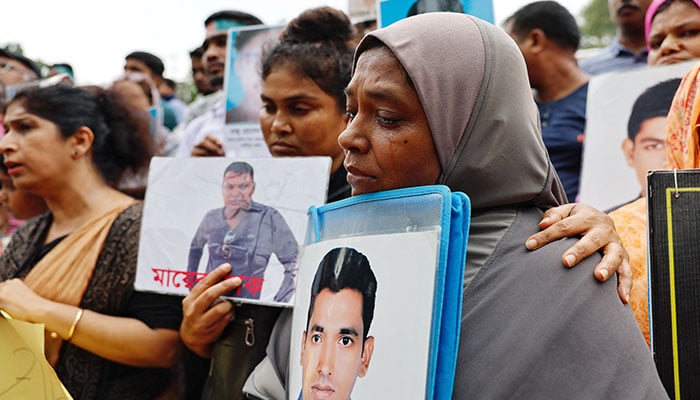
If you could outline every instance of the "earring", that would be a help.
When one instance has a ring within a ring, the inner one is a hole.
[[[74,150],[72,154],[72,156],[74,159],[78,158],[79,152],[76,150]]]

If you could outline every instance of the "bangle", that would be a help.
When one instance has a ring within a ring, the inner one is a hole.
[[[76,329],[77,325],[82,317],[84,311],[81,307],[79,309],[76,313],[73,321],[70,327],[67,338],[65,339],[68,343],[69,342],[71,341]]]

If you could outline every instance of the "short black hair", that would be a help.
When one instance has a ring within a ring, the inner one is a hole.
[[[681,78],[675,78],[658,83],[646,89],[636,100],[632,108],[628,122],[627,128],[628,138],[634,141],[636,136],[640,130],[642,125],[646,120],[657,117],[666,117],[669,112],[673,98],[681,82]]]
[[[254,175],[253,168],[249,163],[237,161],[232,163],[228,165],[224,172],[224,178],[227,173],[242,174],[249,174],[252,180],[254,179]]]
[[[25,66],[29,69],[36,75],[36,79],[41,79],[42,75],[41,67],[36,62],[21,54],[10,51],[6,49],[0,48],[0,56],[15,60],[19,62]]]
[[[204,24],[205,28],[210,22],[220,19],[231,20],[237,22],[241,24],[250,26],[255,25],[260,25],[265,24],[259,18],[251,14],[244,12],[236,10],[222,10],[214,13],[205,19]]]
[[[311,288],[311,294],[307,320],[307,330],[314,308],[315,300],[318,294],[324,289],[337,293],[344,289],[351,289],[356,290],[362,295],[363,341],[367,338],[370,326],[373,318],[375,306],[377,283],[376,278],[370,267],[370,263],[366,256],[354,248],[346,247],[339,247],[331,250],[323,257],[316,272]]]
[[[574,16],[564,7],[555,1],[538,1],[525,5],[506,20],[511,23],[511,29],[514,34],[520,38],[525,37],[532,29],[540,29],[544,32],[548,39],[564,48],[578,49],[580,42],[580,33],[579,28]]]
[[[198,46],[189,52],[190,57],[193,58],[200,58],[203,56],[204,50],[202,46]]]
[[[125,59],[129,59],[131,58],[136,59],[144,63],[151,70],[153,75],[157,76],[162,77],[164,72],[164,64],[160,58],[150,53],[143,51],[134,51],[126,56]]]

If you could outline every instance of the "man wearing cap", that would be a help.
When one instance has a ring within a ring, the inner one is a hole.
[[[158,88],[163,81],[164,65],[160,58],[150,53],[143,51],[133,51],[125,57],[125,61],[124,70],[125,74],[137,73],[149,76],[155,88]],[[163,115],[163,125],[170,130],[174,129],[180,121],[174,109],[166,101],[161,101],[160,105]]]
[[[254,16],[243,12],[231,10],[223,10],[210,15],[205,21],[206,37],[202,46],[204,52],[202,56],[202,64],[212,86],[217,91],[212,95],[217,97],[209,110],[199,117],[186,124],[178,134],[182,134],[180,143],[175,155],[180,157],[197,156],[223,156],[224,152],[221,142],[225,121],[225,95],[223,88],[227,43],[227,30],[231,28],[264,24],[261,20]]]

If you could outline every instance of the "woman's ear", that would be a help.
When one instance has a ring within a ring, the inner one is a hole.
[[[72,147],[72,154],[73,158],[78,158],[83,156],[89,152],[91,148],[94,141],[94,134],[91,129],[85,126],[83,126],[76,130],[69,140],[71,141]]]

